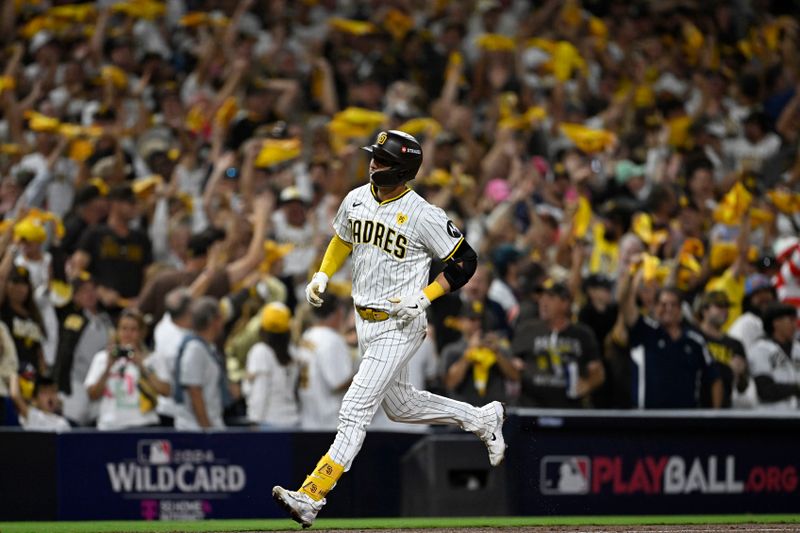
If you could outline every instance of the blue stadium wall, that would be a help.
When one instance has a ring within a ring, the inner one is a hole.
[[[421,434],[370,432],[359,457],[332,494],[325,511],[325,517],[409,516],[748,513],[792,513],[800,509],[800,452],[800,418],[749,413],[691,412],[692,416],[673,412],[598,412],[518,410],[507,421],[508,458],[502,467],[490,469],[483,444],[470,435],[448,432]],[[332,434],[237,431],[198,433],[162,432],[124,432],[106,433],[82,431],[59,435],[8,430],[0,433],[0,520],[198,519],[207,518],[267,518],[284,516],[268,496],[273,484],[295,487],[329,446]]]

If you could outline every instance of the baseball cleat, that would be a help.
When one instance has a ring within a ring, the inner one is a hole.
[[[482,439],[486,445],[488,450],[490,463],[493,466],[497,466],[503,461],[507,447],[502,432],[502,427],[506,417],[505,405],[497,401],[493,401],[484,408],[492,411],[495,416],[495,420],[490,424]]]
[[[304,493],[287,490],[279,486],[275,486],[272,491],[272,495],[275,501],[288,512],[293,520],[297,522],[304,528],[310,527],[313,523],[318,513],[326,503],[325,498],[317,502]]]

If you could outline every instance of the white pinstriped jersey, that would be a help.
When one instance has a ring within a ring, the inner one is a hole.
[[[410,188],[396,197],[380,202],[371,184],[366,184],[351,191],[344,199],[333,222],[334,229],[339,237],[352,245],[353,275],[352,297],[356,306],[387,310],[391,308],[388,298],[399,298],[421,289],[427,285],[431,261],[434,256],[443,259],[451,257],[463,240],[461,233],[447,217],[443,210],[429,203]]]

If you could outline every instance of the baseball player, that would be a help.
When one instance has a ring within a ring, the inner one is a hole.
[[[326,502],[325,497],[345,471],[349,470],[366,437],[365,429],[381,404],[391,420],[409,423],[457,425],[481,438],[488,448],[490,463],[494,466],[503,460],[506,446],[502,433],[505,411],[501,402],[492,402],[480,408],[468,404],[415,389],[408,381],[407,364],[423,341],[426,329],[426,310],[435,299],[464,285],[476,270],[477,255],[441,209],[430,204],[404,184],[415,177],[423,158],[421,147],[415,138],[401,131],[389,130],[380,133],[373,145],[363,148],[373,155],[369,166],[370,182],[351,191],[344,199],[333,222],[335,233],[323,258],[321,266],[306,288],[306,298],[312,306],[319,306],[328,281],[352,252],[352,289],[361,363],[342,402],[336,436],[332,445],[296,492],[277,486],[273,488],[273,497],[302,527],[309,527]],[[431,260],[435,255],[447,265],[431,284],[427,284]]]

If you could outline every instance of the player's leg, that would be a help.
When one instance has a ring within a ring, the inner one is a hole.
[[[394,421],[408,423],[457,425],[466,431],[476,434],[487,445],[491,465],[498,465],[503,459],[506,447],[502,433],[502,425],[505,418],[505,407],[499,402],[492,402],[479,408],[466,403],[425,391],[421,391],[412,386],[408,380],[408,368],[403,367],[387,391],[382,405],[389,418]]]
[[[351,385],[343,398],[336,438],[329,451],[331,458],[343,465],[347,471],[363,443],[367,428],[390,386],[423,342],[426,330],[415,327],[414,323],[400,330],[393,326],[389,323],[378,323],[382,326],[375,336],[365,334],[367,347],[362,356],[358,371],[354,377]],[[376,324],[369,324],[363,329],[374,328]]]
[[[298,491],[289,491],[280,487],[273,487],[273,496],[279,504],[289,511],[293,519],[308,528],[326,502],[325,497],[334,486],[343,472],[349,469],[366,436],[366,430],[393,379],[422,343],[426,331],[417,324],[412,324],[402,329],[397,329],[395,320],[370,324],[356,317],[360,345],[365,348],[362,353],[362,360],[342,403],[336,437],[330,449],[303,483]]]

